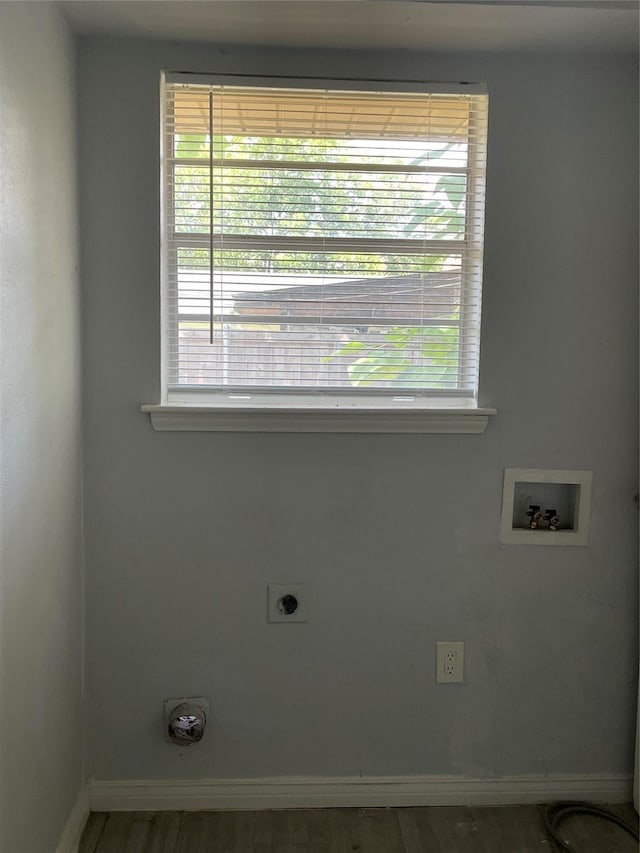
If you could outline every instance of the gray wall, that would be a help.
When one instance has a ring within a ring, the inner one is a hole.
[[[638,114],[637,69],[633,60],[613,57],[467,56],[246,49],[139,41],[88,39],[79,48],[86,423],[86,527],[88,572],[89,774],[98,778],[245,777],[286,774],[413,774],[624,773],[631,772],[637,665],[637,398]],[[500,410],[484,436],[283,435],[155,433],[138,406],[159,400],[158,74],[163,69],[487,81],[491,97],[481,401]],[[588,548],[508,547],[497,543],[504,467],[586,468],[595,471],[591,544]],[[163,696],[209,694],[215,711],[211,734],[199,747],[183,752],[163,742],[160,722]],[[264,618],[267,582],[298,581],[311,585],[312,620],[306,625],[268,626]],[[437,639],[463,639],[468,653],[465,686],[434,685],[434,652]]]
[[[0,3],[0,850],[4,853],[51,853],[60,836],[82,782],[81,693],[80,441],[79,302],[77,262],[74,47],[66,27],[51,3]]]

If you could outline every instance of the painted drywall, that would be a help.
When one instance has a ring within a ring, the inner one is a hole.
[[[75,49],[66,27],[52,3],[0,3],[0,850],[7,853],[50,853],[56,846],[81,785],[81,707],[80,422],[79,309],[75,141]]]
[[[99,779],[304,775],[457,773],[481,777],[535,773],[631,773],[637,663],[637,306],[638,208],[637,67],[632,57],[438,55],[246,49],[131,40],[84,39],[78,52],[84,311],[89,735],[88,774]],[[500,410],[484,436],[291,435],[155,433],[139,405],[159,399],[159,230],[158,83],[160,69],[480,81],[490,86],[490,122],[481,401]],[[500,546],[498,538],[504,467],[586,468],[594,471],[591,541],[588,548]],[[162,740],[162,699],[182,695],[208,695],[213,707],[211,730],[199,746],[183,751]],[[266,621],[267,582],[309,583],[311,618],[307,624],[269,625]],[[435,685],[435,641],[466,641],[466,684]]]

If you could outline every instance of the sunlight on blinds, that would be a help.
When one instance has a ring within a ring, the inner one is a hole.
[[[217,96],[224,99],[224,133],[253,136],[283,135],[302,136],[325,134],[334,138],[360,138],[413,139],[427,136],[462,137],[467,136],[470,118],[470,101],[464,96],[431,95],[428,101],[423,96],[376,93],[331,92],[331,96],[321,91],[278,90],[219,87]],[[199,134],[208,132],[209,100],[207,91],[194,91],[191,86],[188,94],[184,91],[176,97],[173,115],[174,129],[177,134]]]
[[[486,139],[487,95],[319,91],[174,83],[164,86],[164,138],[163,161],[166,381],[170,390],[273,388],[390,392],[407,389],[418,394],[475,396],[478,375]]]

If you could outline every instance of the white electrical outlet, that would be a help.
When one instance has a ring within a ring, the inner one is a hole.
[[[464,680],[464,642],[437,642],[437,649],[436,678],[436,683],[462,683]]]

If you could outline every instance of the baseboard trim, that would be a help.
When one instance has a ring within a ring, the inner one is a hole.
[[[565,799],[590,800],[606,803],[625,802],[631,800],[632,778],[625,776],[585,776],[555,775],[488,779],[448,776],[342,777],[334,778],[302,777],[263,778],[259,779],[93,781],[88,785],[91,811],[218,810],[242,810],[339,807],[387,807],[449,805],[501,805],[552,802]]]
[[[78,853],[80,841],[91,810],[89,788],[85,786],[80,792],[75,802],[64,830],[56,849],[55,853]]]

